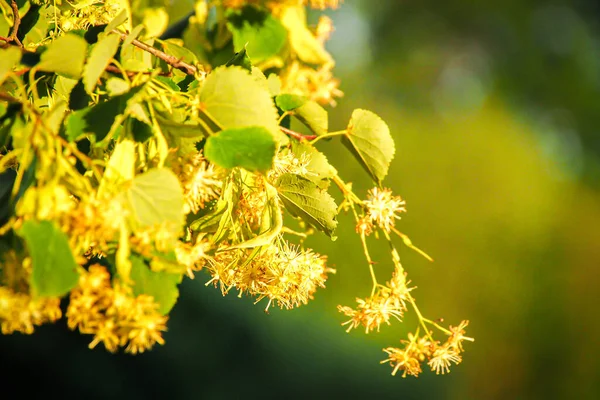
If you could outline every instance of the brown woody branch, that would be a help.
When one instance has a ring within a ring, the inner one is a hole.
[[[316,136],[318,135],[304,135],[284,127],[280,127],[281,131],[289,136],[294,138],[298,140],[313,140],[318,137]]]
[[[11,0],[11,8],[13,12],[14,18],[13,26],[9,35],[6,41],[10,43],[11,42],[16,42],[19,46],[23,47],[22,42],[17,38],[18,31],[21,21],[19,13],[19,9],[17,4],[15,0]]]
[[[164,61],[168,64],[177,69],[189,75],[195,76],[198,71],[196,67],[181,60],[171,55],[169,55],[136,39],[134,39],[131,43],[135,46],[147,52]],[[112,32],[118,34],[122,40],[126,39],[128,35],[117,30],[113,30]]]
[[[20,100],[6,93],[2,92],[0,92],[0,101],[6,101],[12,103],[20,103]]]
[[[111,64],[112,65],[108,65],[105,71],[112,73],[119,74],[125,73],[130,78],[135,76],[139,74],[145,74],[149,75],[153,72],[147,71],[149,72],[137,71],[130,71],[124,70],[124,71],[120,69],[116,66]],[[159,76],[164,76],[169,77],[172,75],[169,71],[165,73],[160,73]]]

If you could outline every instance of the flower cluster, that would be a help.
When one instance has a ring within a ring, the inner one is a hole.
[[[323,105],[336,105],[336,98],[343,96],[343,92],[339,88],[340,81],[333,77],[332,71],[333,65],[327,64],[315,69],[296,61],[290,64],[282,76],[282,89],[286,92],[304,96]]]
[[[385,188],[381,189],[376,187],[369,190],[367,200],[364,201],[367,211],[366,218],[361,219],[357,225],[357,231],[369,232],[373,229],[369,224],[374,224],[378,227],[389,233],[395,224],[395,220],[400,218],[396,213],[406,212],[405,201],[399,196],[393,196],[391,190]]]
[[[376,187],[369,190],[366,200],[362,201],[350,192],[342,181],[340,185],[345,196],[346,208],[353,210],[356,223],[355,229],[360,236],[373,282],[371,296],[365,299],[357,298],[357,308],[338,305],[338,310],[350,319],[341,324],[348,325],[347,331],[363,326],[366,333],[378,331],[382,324],[390,325],[392,318],[401,321],[410,304],[414,310],[420,325],[415,334],[409,333],[408,340],[402,340],[404,348],[390,347],[382,349],[388,356],[380,363],[389,363],[392,367],[392,376],[401,370],[403,378],[409,375],[417,377],[422,371],[422,364],[426,363],[435,374],[444,374],[449,372],[452,363],[459,364],[462,360],[462,340],[474,341],[464,335],[468,321],[463,321],[456,327],[444,328],[435,322],[423,317],[411,293],[414,287],[409,287],[410,281],[405,280],[407,275],[402,266],[399,253],[390,236],[391,231],[399,236],[407,247],[413,249],[432,262],[430,257],[412,244],[409,238],[394,228],[396,219],[400,219],[398,213],[406,212],[405,203],[400,196],[393,196],[390,189]],[[391,248],[391,260],[394,266],[393,278],[384,285],[378,285],[372,261],[368,249],[366,238],[377,229],[381,229]],[[427,328],[428,323],[450,337],[442,344],[434,339],[433,332]],[[359,215],[354,208],[356,204],[364,211]],[[426,333],[424,336],[419,336],[419,331],[423,327]]]
[[[450,372],[451,363],[458,364],[463,360],[461,354],[464,350],[462,344],[463,340],[473,341],[472,338],[464,336],[465,331],[464,328],[468,325],[468,321],[464,320],[456,327],[450,326],[450,330],[446,333],[450,336],[443,345],[438,341],[433,340],[430,332],[425,336],[419,337],[418,335],[408,334],[408,340],[400,341],[405,344],[404,348],[387,347],[383,351],[389,356],[380,363],[389,363],[393,368],[392,375],[394,375],[400,370],[404,371],[402,377],[409,375],[417,377],[422,371],[421,363],[426,362],[430,369],[438,374],[444,374]]]
[[[315,174],[308,170],[308,167],[311,161],[311,156],[307,153],[303,153],[299,156],[296,156],[292,151],[281,151],[273,158],[273,167],[267,174],[267,178],[272,182],[276,181],[282,174],[294,174],[307,177]]]
[[[307,303],[312,297],[318,287],[324,287],[328,272],[334,274],[335,270],[326,266],[326,257],[320,255],[309,249],[302,249],[292,245],[280,238],[277,243],[266,246],[257,253],[251,250],[235,250],[218,253],[206,266],[213,278],[208,282],[220,287],[224,295],[233,287],[239,291],[240,296],[245,293],[256,297],[256,302],[268,298],[267,310],[273,302],[281,308],[291,309]]]
[[[364,299],[356,298],[357,304],[356,309],[346,306],[338,306],[338,311],[351,318],[341,325],[348,325],[347,332],[360,326],[365,328],[366,333],[375,330],[379,331],[380,325],[384,323],[390,325],[391,317],[401,321],[404,313],[407,309],[406,304],[410,295],[409,292],[414,288],[408,288],[404,275],[396,271],[393,275],[392,280],[383,285],[378,285],[375,291],[370,297]]]
[[[126,211],[120,202],[114,199],[106,201],[99,201],[94,194],[92,196],[79,200],[74,207],[60,217],[60,225],[62,230],[67,233],[71,239],[70,245],[75,251],[75,253],[102,254],[107,250],[109,244],[115,237],[118,231],[120,222],[126,215]]]
[[[92,2],[80,2],[73,5],[69,3],[63,5],[64,10],[59,21],[59,28],[65,32],[80,29],[85,29],[91,26],[106,24],[113,20],[122,8],[122,3],[118,0],[100,0]]]
[[[204,208],[206,203],[219,197],[222,185],[222,172],[217,170],[213,164],[208,163],[200,151],[188,157],[179,157],[173,164],[173,170],[177,174],[183,189],[186,202],[185,209],[186,214],[190,212],[195,213]]]
[[[29,294],[16,292],[7,287],[0,286],[0,323],[2,334],[9,334],[15,332],[20,332],[26,334],[32,334],[34,331],[34,326],[38,326],[50,322],[54,322],[61,317],[60,299],[56,298],[47,298],[33,299]]]
[[[109,273],[102,265],[92,265],[88,272],[81,275],[78,286],[71,291],[69,304],[66,314],[69,328],[78,329],[81,333],[95,335],[89,347],[93,348],[102,342],[107,350],[114,352],[120,347],[127,346],[125,351],[134,354],[140,353],[153,347],[154,343],[165,344],[161,332],[166,331],[167,317],[157,313],[158,306],[151,296],[145,295],[133,296],[130,288],[117,282],[112,285]]]

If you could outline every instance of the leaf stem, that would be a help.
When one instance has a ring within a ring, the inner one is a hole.
[[[449,335],[453,334],[452,333],[452,332],[445,328],[440,325],[434,321],[430,320],[426,318],[422,317],[423,321],[430,324],[434,326],[441,331]]]
[[[431,262],[435,261],[426,253],[422,250],[413,245],[412,242],[408,236],[404,234],[399,231],[394,227],[391,227],[392,232],[393,232],[400,237],[405,245],[419,254]]]
[[[206,109],[202,108],[200,108],[200,110],[210,121],[212,123],[221,130],[225,129],[224,128]]]
[[[370,274],[373,282],[373,286],[371,294],[372,297],[378,285],[374,269],[373,267],[374,263],[371,258],[370,255],[366,241],[366,238],[364,232],[361,232],[360,237],[363,248],[369,267]]]
[[[345,135],[347,131],[345,130],[340,130],[342,131],[329,132],[325,134],[318,136],[315,137],[311,142],[312,146],[313,145],[317,142],[322,139],[327,138],[338,136]]]
[[[284,127],[280,127],[280,130],[287,135],[296,139],[300,141],[305,140],[309,140],[309,141],[314,139],[318,136],[314,135],[304,135]]]
[[[408,299],[412,306],[417,316],[422,327],[424,328],[425,332],[431,341],[434,342],[434,340],[429,330],[425,324],[426,319],[423,317],[415,302],[413,297],[410,295],[408,295]]]

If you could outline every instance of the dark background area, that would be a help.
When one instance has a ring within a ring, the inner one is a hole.
[[[328,12],[338,27],[328,47],[338,62],[336,70],[346,95],[331,113],[331,130],[344,129],[353,108],[367,108],[379,114],[389,124],[398,146],[387,184],[406,199],[408,211],[397,226],[436,260],[432,264],[405,248],[401,255],[423,312],[432,319],[443,317],[448,325],[469,319],[468,335],[477,339],[465,345],[464,362],[442,377],[426,371],[417,379],[390,376],[391,368],[378,362],[385,357],[381,348],[396,344],[415,328],[414,318],[383,328],[379,334],[344,333],[336,304],[352,305],[355,297],[369,294],[369,274],[350,218],[341,216],[338,241],[317,235],[308,242],[338,270],[313,302],[297,310],[263,313],[263,306],[204,286],[206,275],[183,282],[180,300],[172,312],[165,345],[136,357],[86,349],[91,338],[68,331],[64,323],[39,328],[33,336],[0,336],[0,380],[5,398],[11,389],[14,396],[93,398],[140,398],[209,399],[232,398],[573,399],[600,399],[600,323],[598,319],[600,262],[600,7],[596,1],[441,1],[347,0],[339,10]],[[340,146],[325,142],[321,147],[345,179],[353,182],[359,195],[364,196],[369,185],[367,175]],[[184,16],[191,6],[180,0],[171,6],[172,17]],[[387,260],[387,245],[374,243],[373,258]]]

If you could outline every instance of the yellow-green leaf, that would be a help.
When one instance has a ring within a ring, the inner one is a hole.
[[[121,184],[130,181],[134,178],[135,154],[135,145],[133,141],[129,140],[124,140],[118,143],[117,143],[107,165],[98,189],[98,195],[100,198],[105,194],[118,189]]]
[[[242,128],[252,126],[261,126],[267,129],[280,143],[288,139],[280,132],[278,124],[278,114],[268,89],[257,83],[247,71],[240,67],[233,66],[231,67],[220,67],[214,70],[206,79],[201,89],[200,95],[201,107],[224,128]]]
[[[155,168],[135,177],[132,182],[131,186],[127,192],[127,196],[133,216],[133,220],[134,226],[138,226],[142,228],[156,226],[164,224],[172,229],[173,233],[179,233],[184,223],[184,217],[183,210],[184,202],[183,191],[177,177],[171,170],[163,168]]]
[[[313,132],[317,135],[323,135],[327,133],[328,129],[328,113],[324,108],[314,101],[308,101],[293,111],[293,115]]]
[[[130,278],[133,283],[133,293],[137,296],[142,294],[152,296],[154,300],[159,306],[159,313],[164,315],[169,313],[169,312],[175,304],[179,295],[178,285],[182,279],[182,275],[163,271],[154,271],[149,268],[142,258],[132,255],[131,260],[132,267],[130,273]]]
[[[40,297],[59,297],[65,295],[77,284],[79,275],[77,271],[78,267],[69,245],[67,236],[50,221],[37,221],[29,220],[24,222],[18,233],[25,240],[32,264],[30,279],[30,284],[33,296]]]
[[[78,79],[81,75],[86,55],[87,47],[86,41],[81,37],[74,34],[67,33],[50,44],[45,52],[41,56],[40,62],[37,64],[37,68],[42,71],[52,72],[65,77],[73,79]]]
[[[232,32],[234,48],[235,51],[240,51],[246,48],[249,56],[256,64],[276,55],[282,50],[287,40],[287,30],[283,25],[268,12],[252,6],[246,6],[241,9],[235,10],[230,10],[227,15],[228,22],[227,27]]]
[[[117,51],[120,41],[119,37],[114,34],[109,34],[98,41],[92,48],[90,56],[84,69],[83,81],[84,83],[86,92],[90,94],[92,93],[99,79],[107,67]]]
[[[8,75],[19,62],[22,54],[20,48],[13,46],[4,49],[0,49],[0,84],[5,80]]]
[[[302,218],[306,222],[318,229],[324,232],[334,240],[334,232],[337,225],[337,207],[333,198],[326,191],[321,189],[312,181],[301,176],[293,174],[283,174],[277,182],[277,189],[281,200],[291,215]]]
[[[235,129],[226,129],[208,138],[204,148],[204,153],[207,159],[219,166],[226,168],[242,167],[250,171],[265,171],[271,168],[276,149],[276,144],[273,137],[270,132],[263,127],[258,126]]]
[[[342,141],[371,176],[375,182],[379,183],[384,179],[388,172],[389,166],[395,154],[395,144],[387,125],[379,116],[367,110],[357,109],[353,113],[345,134]]]

